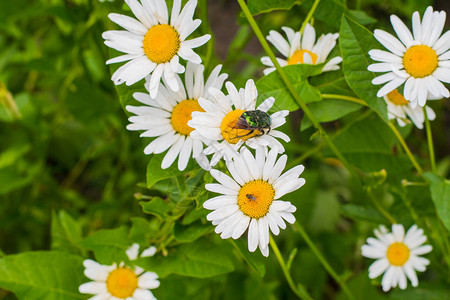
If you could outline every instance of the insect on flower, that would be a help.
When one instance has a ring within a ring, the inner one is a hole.
[[[270,132],[271,126],[271,120],[270,116],[266,113],[260,110],[251,110],[249,111],[245,111],[239,118],[233,128],[236,129],[242,129],[250,131],[244,135],[239,135],[233,138],[241,138],[253,134],[255,130],[259,131],[261,133],[254,136],[261,136]]]

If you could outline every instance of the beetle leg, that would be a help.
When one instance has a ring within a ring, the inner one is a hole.
[[[232,139],[240,138],[250,135],[254,132],[254,130],[253,128],[250,132],[244,135],[233,137]]]

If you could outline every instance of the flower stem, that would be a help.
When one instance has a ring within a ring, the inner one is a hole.
[[[403,138],[395,126],[395,125],[392,124],[392,122],[388,122],[388,124],[392,131],[396,136],[406,153],[412,163],[419,174],[420,175],[422,175],[423,171],[419,164],[417,162]]]
[[[370,187],[367,188],[367,193],[370,199],[378,211],[392,224],[397,224],[397,220],[386,210],[380,204],[375,197],[372,192],[372,188]]]
[[[286,264],[273,237],[270,234],[269,238],[270,244],[277,258],[290,287],[293,292],[301,299],[305,299],[312,300],[312,298],[308,293],[306,289],[303,285],[299,284],[296,286],[286,266]]]
[[[310,238],[304,229],[302,225],[298,221],[294,225],[297,231],[298,231],[309,247],[314,254],[325,269],[336,282],[338,283],[342,290],[346,295],[348,299],[352,300],[356,299],[346,284],[335,271],[321,253],[314,243]]]
[[[427,138],[429,151],[431,166],[431,171],[434,173],[436,173],[436,168],[435,157],[433,141],[432,136],[431,128],[429,120],[426,109],[426,107],[423,107],[424,114],[425,118],[425,122]]]
[[[302,25],[300,29],[300,33],[304,34],[303,33],[303,32],[308,22],[309,22],[313,15],[320,1],[321,0],[315,0],[312,7],[311,8],[302,24]]]
[[[275,55],[270,48],[261,31],[255,20],[251,14],[244,0],[237,0],[242,10],[259,41],[265,51],[270,58],[286,87],[296,102],[301,108],[313,124],[316,129],[318,129],[327,144],[336,156],[353,175],[354,171],[349,164],[342,154],[332,141],[323,128],[311,112],[307,105],[304,103],[288,78],[286,74],[276,59]],[[320,1],[316,0],[317,4]]]
[[[367,107],[368,105],[367,103],[362,100],[358,98],[343,95],[333,94],[322,94],[322,98],[327,99],[338,99],[356,103]]]

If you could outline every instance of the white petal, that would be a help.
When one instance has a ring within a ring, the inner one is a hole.
[[[160,283],[157,279],[158,279],[158,275],[156,273],[152,272],[146,272],[138,277],[138,285],[140,288],[147,289],[154,289],[159,287]]]
[[[397,39],[395,37],[388,33],[382,30],[376,29],[374,33],[375,38],[387,49],[393,53],[399,56],[403,56],[403,54],[406,50],[405,46]]]
[[[184,136],[180,135],[179,136],[173,145],[172,145],[167,153],[164,158],[161,164],[161,168],[164,169],[170,167],[177,157],[181,150],[185,140]]]
[[[256,249],[258,245],[259,241],[259,230],[258,223],[256,219],[251,219],[249,227],[248,238],[248,249],[250,252],[254,252]]]
[[[413,38],[411,33],[404,23],[395,15],[391,15],[390,19],[394,29],[401,42],[408,48],[413,44]]]
[[[149,290],[137,288],[134,292],[132,298],[134,300],[156,300],[156,299],[153,294]],[[117,300],[115,299],[110,299],[113,300]]]
[[[106,283],[104,282],[99,282],[91,281],[93,282],[88,282],[83,284],[79,286],[79,289],[80,293],[91,294],[98,294],[107,293]]]
[[[238,191],[240,190],[240,186],[231,178],[227,175],[217,170],[213,169],[210,173],[216,180],[224,186],[230,189]]]
[[[124,15],[113,13],[111,13],[107,16],[111,19],[110,20],[114,22],[125,29],[126,29],[132,32],[140,35],[144,35],[147,33],[148,29],[141,23],[135,19]]]
[[[205,189],[207,189],[209,191],[226,195],[238,195],[238,191],[227,188],[220,184],[210,183],[212,184],[207,184],[205,185]]]
[[[382,97],[386,95],[398,87],[406,81],[406,78],[397,78],[393,80],[384,85],[378,92],[377,95],[377,97]]]
[[[286,57],[288,57],[290,48],[288,42],[283,38],[281,34],[276,31],[272,30],[269,33],[268,37],[267,35],[267,40],[273,44],[279,51],[282,54]]]

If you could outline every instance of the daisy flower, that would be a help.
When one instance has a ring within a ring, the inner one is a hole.
[[[373,231],[377,238],[367,238],[367,244],[361,247],[362,255],[369,258],[378,259],[369,266],[369,277],[373,279],[384,273],[382,280],[382,289],[386,292],[397,285],[402,289],[406,289],[407,285],[407,276],[415,288],[418,284],[418,280],[415,270],[423,272],[429,263],[428,259],[418,256],[428,253],[433,250],[431,245],[422,245],[428,238],[423,234],[423,230],[414,225],[405,233],[403,225],[399,224],[392,224],[392,233],[388,232],[385,226],[381,226]]]
[[[103,37],[107,46],[127,54],[107,60],[107,64],[129,61],[121,67],[112,75],[112,79],[116,85],[124,82],[128,85],[132,85],[151,73],[152,77],[149,86],[150,96],[155,99],[161,77],[164,77],[169,88],[174,91],[178,91],[179,87],[175,74],[183,73],[185,69],[179,62],[179,57],[194,63],[201,63],[201,57],[191,49],[204,45],[210,38],[209,34],[189,40],[185,40],[201,23],[200,19],[193,20],[193,16],[198,0],[189,0],[180,13],[181,0],[174,0],[170,20],[167,6],[164,0],[141,0],[142,4],[136,0],[125,0],[137,19],[114,13],[109,14],[110,19],[126,30],[115,30],[103,32]]]
[[[293,213],[297,209],[290,202],[278,200],[285,195],[300,188],[306,181],[302,178],[298,178],[304,169],[303,165],[299,165],[281,174],[286,164],[287,156],[283,155],[277,160],[277,149],[271,149],[266,156],[265,151],[262,147],[257,148],[255,158],[247,148],[243,147],[234,161],[227,163],[227,167],[232,177],[214,169],[210,173],[219,183],[206,184],[205,189],[222,195],[209,199],[203,204],[204,208],[213,211],[207,215],[207,219],[217,226],[214,231],[221,234],[221,238],[225,239],[230,238],[237,239],[248,229],[248,250],[254,252],[258,246],[263,256],[268,256],[269,230],[277,236],[280,232],[279,228],[286,229],[285,221],[292,224],[296,221]]]
[[[159,82],[158,95],[154,100],[148,93],[134,93],[133,95],[136,100],[145,105],[143,106],[126,106],[126,110],[137,115],[129,118],[130,123],[127,127],[128,130],[144,130],[140,137],[156,137],[144,150],[144,154],[159,154],[169,149],[162,162],[161,168],[165,169],[172,165],[172,164],[178,156],[178,170],[185,170],[191,156],[199,163],[202,168],[206,169],[210,168],[206,156],[202,153],[203,145],[201,140],[191,138],[191,133],[194,129],[187,124],[191,118],[191,114],[196,111],[204,111],[197,100],[202,96],[205,100],[210,98],[209,88],[221,89],[224,82],[228,75],[220,73],[222,65],[217,65],[205,82],[204,80],[204,66],[188,62],[185,75],[185,83],[183,84],[179,76],[175,74],[175,79],[180,88],[177,92],[173,92],[169,87],[165,79],[163,78],[164,84]],[[150,90],[151,79],[145,83],[146,90]]]
[[[122,262],[118,265],[115,263],[110,266],[100,264],[92,260],[88,259],[83,262],[85,268],[84,275],[93,281],[82,284],[79,288],[80,292],[86,294],[95,294],[90,299],[96,300],[101,299],[116,299],[139,300],[157,300],[149,289],[154,289],[159,287],[160,283],[157,274],[153,272],[144,272],[144,270],[138,267],[129,267]],[[130,260],[138,259],[139,245],[135,244],[126,251]],[[143,252],[139,257],[153,256],[156,251],[156,247],[150,247]]]
[[[402,94],[399,93],[397,89],[395,89],[386,95],[385,94],[384,99],[387,104],[388,116],[389,120],[396,119],[400,127],[402,127],[411,122],[409,120],[409,118],[418,129],[423,129],[423,124],[425,120],[425,115],[422,107],[418,106],[414,108],[411,106],[410,102],[405,99]],[[426,112],[429,120],[434,120],[436,117],[436,115],[432,108],[428,106],[425,106]]]
[[[308,23],[305,28],[303,35],[299,32],[295,32],[292,28],[286,27],[281,27],[286,34],[287,40],[277,31],[271,30],[266,39],[273,44],[286,59],[276,58],[282,68],[283,66],[297,64],[317,64],[324,63],[334,46],[339,35],[338,33],[321,35],[315,44],[316,36],[315,29]],[[338,70],[339,68],[338,64],[343,61],[341,57],[334,57],[325,65],[322,71],[327,71]],[[267,75],[276,69],[268,56],[261,57],[261,62],[265,65],[269,67],[264,70],[264,74]]]
[[[378,98],[384,96],[404,83],[404,98],[412,103],[410,107],[425,106],[426,100],[432,98],[438,99],[450,96],[449,91],[442,82],[450,83],[450,30],[441,36],[447,14],[443,11],[433,11],[433,7],[427,7],[421,23],[417,10],[412,17],[412,34],[403,22],[395,15],[391,15],[391,23],[399,39],[382,30],[374,30],[374,37],[389,51],[375,50],[369,51],[370,58],[378,62],[368,66],[368,70],[374,72],[388,72],[373,79],[372,83],[376,85],[385,84],[377,93]]]
[[[286,122],[285,117],[290,113],[286,110],[276,112],[269,116],[266,112],[273,106],[275,99],[272,97],[268,98],[256,108],[257,90],[253,80],[248,80],[244,89],[237,90],[235,86],[230,82],[225,83],[229,95],[223,94],[219,89],[211,88],[210,92],[212,96],[209,100],[204,98],[199,98],[199,104],[203,108],[204,112],[198,111],[192,113],[192,119],[188,123],[189,126],[195,129],[190,135],[194,138],[202,139],[204,143],[209,146],[204,150],[205,155],[214,154],[211,160],[211,165],[214,166],[223,156],[227,162],[238,154],[239,149],[243,143],[254,149],[261,146],[270,148],[277,147],[280,153],[284,153],[284,146],[275,138],[280,138],[286,142],[290,141],[289,137],[282,132],[274,129],[282,125]]]

